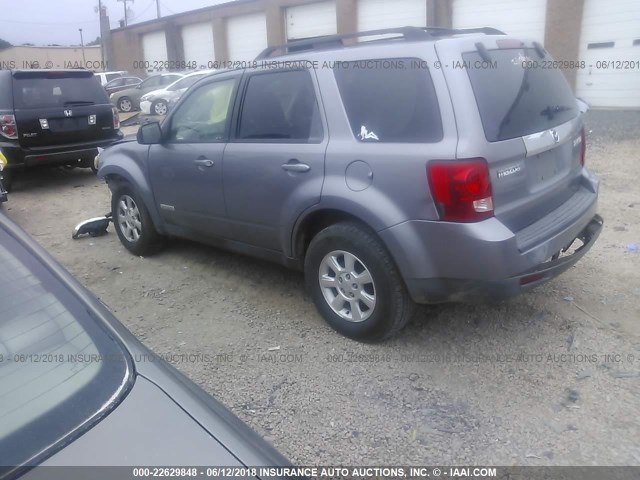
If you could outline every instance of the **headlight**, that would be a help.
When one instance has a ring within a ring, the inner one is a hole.
[[[2,171],[6,166],[8,162],[1,150],[0,152],[0,171]]]
[[[149,94],[146,94],[141,97],[142,102],[143,101],[148,101],[153,99],[153,95]]]

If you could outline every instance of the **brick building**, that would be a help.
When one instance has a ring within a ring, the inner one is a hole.
[[[237,0],[226,3],[112,30],[112,55],[110,68],[127,70],[134,74],[144,75],[165,65],[173,69],[213,66],[213,61],[240,61],[253,59],[263,48],[290,40],[332,34],[409,25],[422,26],[467,27],[492,26],[511,34],[541,41],[557,60],[580,61],[585,63],[563,70],[577,95],[587,100],[595,107],[640,108],[640,0],[313,0]]]

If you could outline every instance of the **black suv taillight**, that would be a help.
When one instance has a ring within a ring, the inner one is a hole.
[[[6,114],[0,113],[0,134],[6,138],[11,139],[18,139],[18,131],[14,114]]]
[[[442,220],[456,222],[474,222],[483,220],[494,215],[492,191],[489,169],[485,158],[474,158],[474,159],[428,162],[427,171],[429,184],[433,198]]]

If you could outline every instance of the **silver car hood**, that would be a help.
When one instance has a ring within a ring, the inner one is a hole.
[[[170,466],[211,465],[240,466],[240,462],[176,403],[158,387],[143,377],[138,376],[133,387],[123,402],[105,418],[79,438],[43,462],[40,466]],[[38,467],[25,475],[24,479],[39,478]]]

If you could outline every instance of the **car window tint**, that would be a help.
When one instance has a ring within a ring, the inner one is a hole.
[[[228,79],[201,86],[189,96],[172,117],[169,141],[183,143],[219,142],[224,141],[227,122],[230,112],[230,107],[236,79]]]
[[[0,230],[0,358],[0,476],[4,467],[20,465],[44,450],[53,448],[66,435],[78,428],[110,402],[125,383],[129,371],[127,354],[113,338],[90,315],[86,307],[50,272],[4,231]]]
[[[243,102],[238,131],[238,139],[251,141],[294,142],[319,142],[322,138],[322,128],[318,105],[312,80],[308,71],[303,70],[263,73],[250,76]]]
[[[108,98],[97,77],[79,77],[59,75],[60,76],[45,76],[25,78],[14,78],[14,87],[15,107],[20,108],[34,108],[63,107],[78,102],[108,103]]]
[[[140,80],[136,78],[130,78],[125,81],[126,86],[127,85],[135,85],[140,83]]]
[[[118,87],[123,85],[124,84],[124,80],[122,79],[116,79],[108,83],[107,87]]]
[[[480,113],[485,135],[488,141],[499,141],[519,137],[546,130],[566,122],[578,115],[578,108],[573,94],[561,70],[554,68],[545,68],[534,49],[502,49],[488,51],[493,68],[467,68],[468,73]],[[483,64],[483,60],[479,52],[470,52],[462,55],[464,61],[470,65]]]
[[[365,142],[386,142],[429,143],[441,141],[443,135],[442,124],[435,89],[429,71],[418,66],[418,62],[406,59],[379,59],[363,62],[343,62],[334,72],[341,96],[354,136],[359,140]]]

